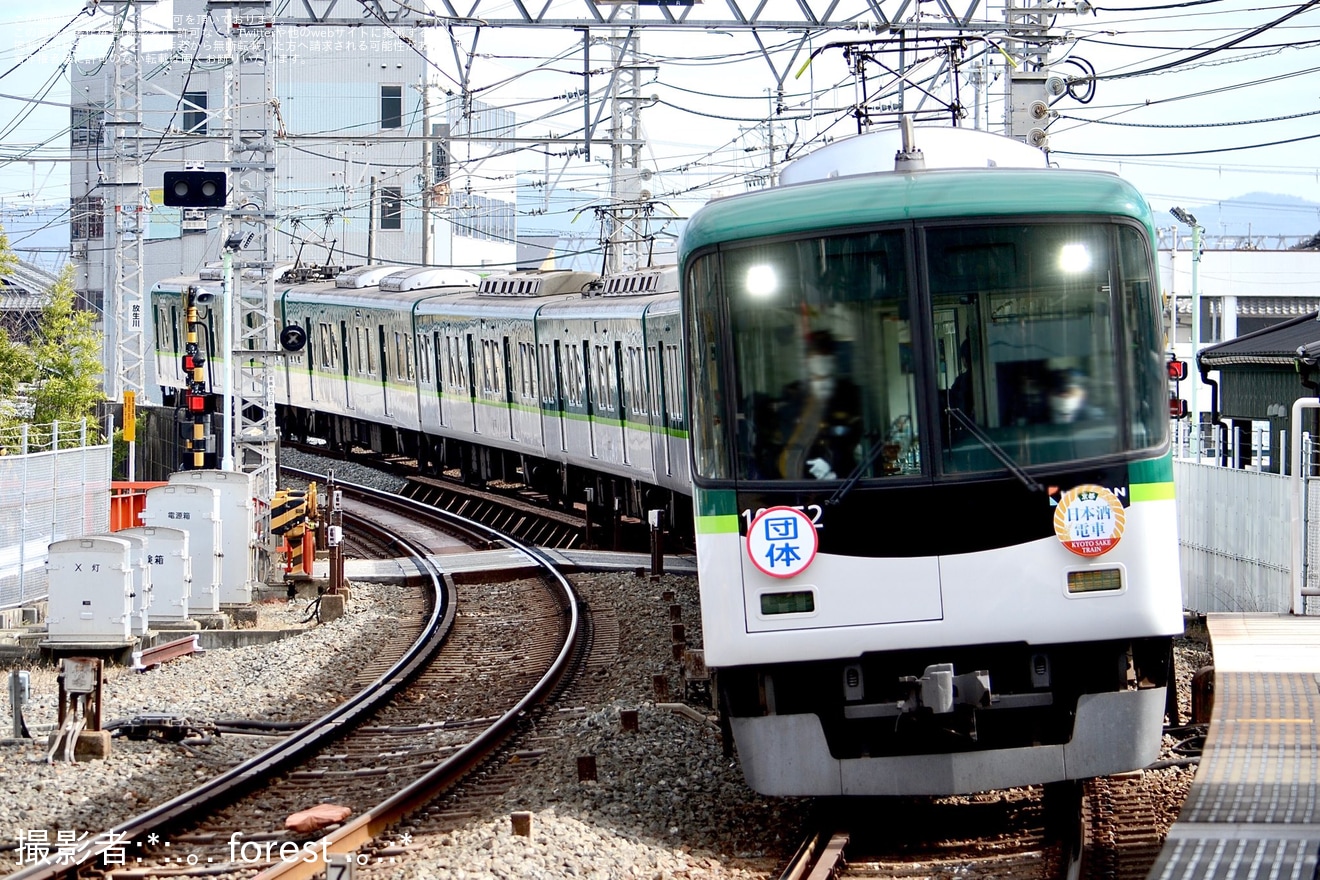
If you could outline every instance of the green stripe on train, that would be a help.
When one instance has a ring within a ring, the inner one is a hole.
[[[1173,481],[1157,483],[1129,483],[1130,500],[1134,503],[1139,502],[1162,500],[1171,500],[1175,498],[1175,489]]]
[[[697,513],[696,522],[696,531],[700,534],[722,534],[737,533],[739,529],[739,522],[737,510],[737,494],[731,490],[710,490],[693,487]]]
[[[1131,502],[1171,500],[1175,497],[1173,473],[1173,457],[1171,450],[1159,459],[1133,462],[1129,465],[1129,489]]]

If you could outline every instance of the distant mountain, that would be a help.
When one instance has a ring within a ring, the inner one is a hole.
[[[1253,192],[1234,199],[1208,203],[1185,203],[1181,205],[1195,216],[1208,235],[1247,236],[1310,236],[1320,232],[1320,203],[1290,195],[1260,192]]]

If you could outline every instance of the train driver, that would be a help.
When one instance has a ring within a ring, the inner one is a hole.
[[[816,479],[834,479],[848,476],[856,465],[858,444],[861,437],[861,393],[856,383],[838,373],[837,348],[834,336],[826,329],[809,333],[806,340],[806,380],[793,382],[786,388],[779,412],[784,445],[778,459],[779,476],[786,479],[799,479],[809,476]]]

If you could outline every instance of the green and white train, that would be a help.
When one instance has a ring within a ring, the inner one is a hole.
[[[1171,677],[1172,643],[1182,624],[1163,338],[1150,209],[1138,191],[1114,175],[1045,168],[1037,151],[980,133],[916,130],[952,168],[921,168],[911,143],[897,151],[905,170],[866,174],[883,150],[869,134],[828,147],[786,171],[787,185],[710,202],[691,217],[680,246],[682,304],[691,396],[693,483],[705,655],[749,785],[771,795],[941,795],[1085,778],[1140,768],[1158,757]]]

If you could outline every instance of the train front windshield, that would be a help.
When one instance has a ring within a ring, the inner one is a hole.
[[[1023,468],[1153,449],[1167,442],[1162,340],[1149,251],[1139,227],[1099,221],[926,225],[730,246],[694,259],[688,270],[689,337],[694,343],[694,447],[698,476],[715,479],[802,481],[970,475],[1005,470],[1005,458]]]

